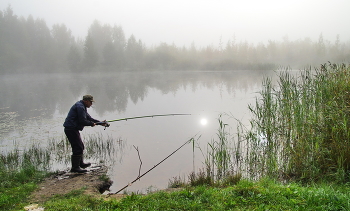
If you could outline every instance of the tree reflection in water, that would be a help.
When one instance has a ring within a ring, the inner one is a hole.
[[[215,135],[217,127],[216,121],[220,113],[228,113],[240,120],[247,118],[248,103],[253,103],[256,92],[260,90],[262,77],[275,75],[274,71],[193,71],[173,72],[166,71],[162,72],[145,72],[66,74],[18,75],[3,76],[0,80],[0,142],[2,149],[11,148],[14,139],[21,144],[27,143],[27,139],[48,145],[48,138],[63,136],[63,121],[71,105],[78,100],[85,94],[92,94],[97,102],[88,111],[92,116],[98,119],[113,119],[137,116],[174,113],[191,113],[191,116],[182,116],[151,118],[111,123],[110,127],[103,131],[103,127],[86,128],[82,133],[83,138],[101,132],[116,139],[121,139],[128,143],[125,147],[123,158],[114,164],[110,179],[117,181],[111,188],[117,189],[138,175],[139,160],[133,146],[138,147],[143,163],[142,169],[148,169],[174,149],[181,143],[195,136],[201,136],[199,141],[205,143],[211,140]],[[131,190],[143,189],[150,185],[163,186],[167,184],[169,178],[191,171],[194,163],[199,168],[202,163],[200,154],[195,156],[198,161],[193,162],[192,147],[184,149],[164,164],[145,177],[142,182],[134,184]]]

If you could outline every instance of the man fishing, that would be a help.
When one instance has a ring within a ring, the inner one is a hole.
[[[93,118],[88,114],[87,109],[91,106],[94,101],[92,95],[84,95],[82,100],[75,103],[70,109],[63,125],[64,127],[64,131],[71,145],[72,150],[71,163],[72,165],[71,172],[82,173],[88,172],[85,168],[91,166],[91,163],[84,163],[83,156],[84,144],[81,138],[79,131],[82,131],[85,126],[89,126],[94,127],[100,121]],[[101,126],[106,126],[107,123],[102,122]]]

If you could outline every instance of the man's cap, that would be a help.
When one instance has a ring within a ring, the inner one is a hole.
[[[94,102],[96,102],[93,100],[93,96],[91,95],[84,95],[83,98],[83,100]]]

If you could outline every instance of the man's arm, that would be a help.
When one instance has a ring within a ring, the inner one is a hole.
[[[100,120],[95,119],[91,117],[87,112],[86,115],[87,113],[86,117],[87,115],[87,120],[91,121],[95,123],[100,122]]]
[[[77,109],[78,114],[78,118],[79,124],[86,126],[94,126],[95,121],[93,121],[91,117],[87,112],[85,108],[86,107],[80,106],[78,106]]]

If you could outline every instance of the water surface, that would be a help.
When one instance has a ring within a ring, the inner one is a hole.
[[[138,152],[142,161],[141,173],[145,172],[167,156],[193,136],[204,149],[206,143],[215,138],[218,127],[218,118],[220,114],[230,114],[223,117],[224,121],[230,125],[234,134],[235,118],[248,125],[249,119],[248,104],[254,103],[256,94],[261,88],[262,77],[275,75],[273,71],[195,71],[193,72],[168,72],[69,74],[28,75],[13,75],[5,76],[0,79],[0,148],[3,153],[14,148],[14,143],[24,147],[34,142],[44,146],[48,144],[48,140],[52,138],[64,138],[62,125],[70,107],[85,94],[92,94],[96,101],[88,111],[91,116],[100,120],[107,120],[148,115],[178,113],[192,115],[148,118],[114,122],[105,131],[103,127],[86,127],[82,133],[83,138],[91,134],[100,134],[112,137],[123,142],[123,150],[111,165],[110,176],[114,183],[110,191],[116,191],[138,177],[140,163]],[[192,170],[202,167],[203,157],[197,148],[194,153],[191,145],[187,145],[127,189],[131,191],[144,191],[152,185],[154,189],[167,187],[169,179],[176,177],[186,177]],[[57,164],[55,168],[69,168],[64,164]],[[88,161],[98,163],[101,158],[92,158]]]

